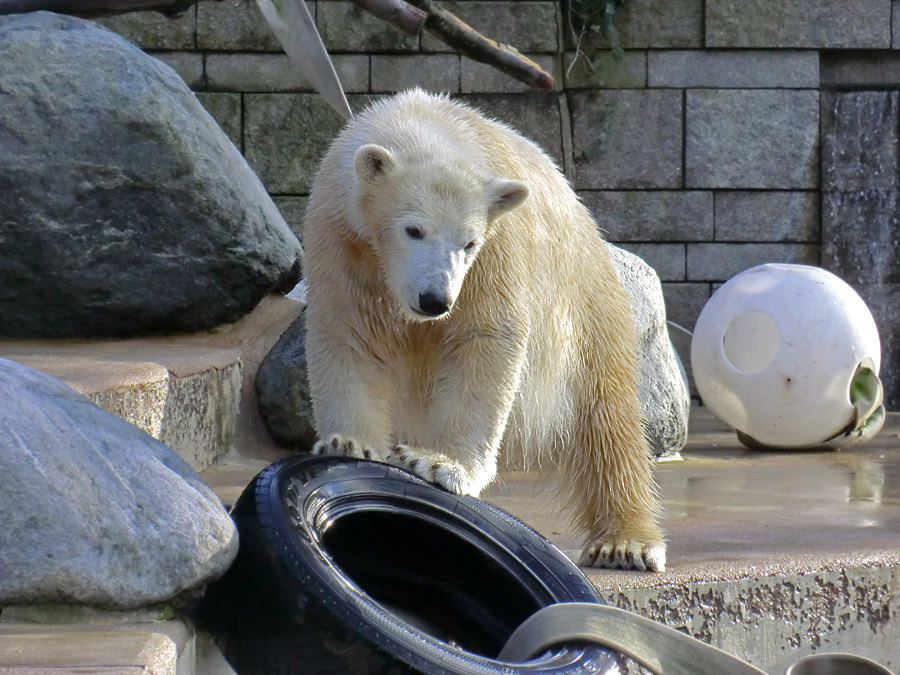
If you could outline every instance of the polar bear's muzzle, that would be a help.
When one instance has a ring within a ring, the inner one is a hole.
[[[403,266],[404,271],[398,286],[401,291],[398,296],[407,308],[407,315],[416,320],[432,320],[446,316],[451,310],[458,296],[469,265],[464,251],[452,244],[438,242],[434,244],[415,242],[410,248]]]
[[[440,317],[450,311],[453,301],[448,295],[430,291],[419,294],[418,299],[418,307],[412,307],[413,311],[425,317],[434,318]]]

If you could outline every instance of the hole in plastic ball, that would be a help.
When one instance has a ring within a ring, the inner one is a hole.
[[[778,326],[772,317],[763,312],[753,311],[741,314],[733,318],[726,330],[723,339],[723,347],[726,358],[731,365],[738,370],[745,373],[755,372],[761,370],[771,363],[779,349],[781,338]]]

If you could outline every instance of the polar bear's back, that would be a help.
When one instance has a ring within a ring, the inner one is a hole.
[[[526,181],[533,185],[545,182],[556,183],[563,178],[552,160],[537,145],[502,123],[485,117],[473,109],[446,96],[429,94],[419,89],[414,89],[375,103],[352,121],[337,140],[333,149],[341,156],[343,165],[350,170],[356,150],[367,143],[375,143],[395,152],[409,151],[415,148],[454,154],[487,173]]]

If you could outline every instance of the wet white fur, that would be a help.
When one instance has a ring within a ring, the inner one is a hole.
[[[635,341],[629,304],[596,226],[552,161],[536,146],[512,130],[448,99],[413,90],[378,103],[349,123],[326,155],[314,184],[305,221],[306,275],[309,285],[307,356],[317,427],[323,439],[317,449],[395,462],[451,490],[476,495],[496,476],[499,448],[559,467],[564,495],[574,521],[587,538],[582,564],[663,570],[666,550],[657,521],[657,504],[635,387]],[[430,320],[415,311],[420,293],[445,293],[453,306],[447,314]],[[422,232],[421,239],[408,235],[410,226]]]

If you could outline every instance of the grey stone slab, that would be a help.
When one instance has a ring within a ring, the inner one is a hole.
[[[373,92],[382,92],[391,93],[417,87],[433,92],[459,93],[460,89],[460,56],[456,54],[431,54],[427,55],[371,55],[371,88]]]
[[[891,0],[793,0],[786,2],[779,0],[706,0],[706,47],[742,48],[889,48],[891,44]]]
[[[197,3],[197,47],[203,50],[224,51],[258,51],[281,52],[282,48],[257,8],[256,3],[249,0],[240,0],[236,2],[205,1]]]
[[[370,58],[366,55],[335,54],[330,57],[345,93],[366,93],[370,91]]]
[[[326,48],[332,52],[382,53],[410,52],[418,50],[419,37],[409,35],[368,13],[352,2],[345,0],[328,0],[318,3],[317,11],[317,25]]]
[[[872,313],[878,329],[882,347],[882,362],[879,374],[884,390],[884,404],[887,410],[894,411],[900,410],[900,314],[897,310],[900,305],[900,284],[879,282],[868,284],[851,284],[864,300]]]
[[[558,165],[562,167],[562,144],[560,130],[561,117],[559,100],[555,94],[530,93],[518,95],[485,94],[463,95],[456,98],[461,101],[476,108],[489,117],[505,123],[540,146]]]
[[[299,67],[284,54],[232,53],[213,53],[206,56],[206,70],[209,89],[215,91],[235,91],[256,93],[291,92],[311,92],[315,89],[306,79]],[[331,58],[345,92],[367,92],[369,85],[369,57],[365,55],[350,55],[338,54]]]
[[[169,389],[165,414],[162,420],[160,440],[195,467],[201,470],[220,460],[231,447],[240,402],[242,377],[240,363],[235,363],[223,368],[178,378]]]
[[[892,5],[892,49],[900,49],[900,0],[893,0]]]
[[[697,191],[582,191],[579,195],[608,239],[616,241],[705,241],[713,238],[713,193]]]
[[[328,146],[343,126],[343,121],[318,94],[248,94],[244,95],[244,155],[271,194],[308,194],[313,177]],[[372,99],[364,95],[349,95],[348,100],[354,111]]]
[[[281,213],[291,230],[302,244],[302,228],[308,196],[301,196],[284,195],[273,197],[273,201]]]
[[[659,48],[700,48],[703,44],[703,0],[629,0],[617,9],[613,32],[606,34],[588,33],[583,36],[581,47],[587,52],[614,47],[630,49]],[[570,30],[563,30],[566,49],[575,49],[576,39]]]
[[[674,90],[604,90],[570,92],[568,96],[572,119],[576,188],[583,189],[677,188],[682,187],[682,93]]]
[[[461,73],[460,77],[461,91],[465,93],[523,93],[535,91],[530,85],[521,82],[490,65],[482,63],[463,57],[460,62]],[[561,87],[562,82],[559,57],[553,55],[539,54],[529,54],[529,58],[553,77],[557,90]]]
[[[247,94],[245,98],[245,157],[271,194],[308,192],[321,157],[332,140],[343,126],[343,121],[320,96],[313,94]]]
[[[898,190],[861,189],[843,192],[823,192],[822,197],[822,265],[851,283],[900,283],[900,194]]]
[[[662,281],[685,281],[685,262],[686,258],[685,243],[652,243],[612,242],[621,248],[632,253],[646,262],[656,273]]]
[[[897,124],[900,113],[900,103],[897,92],[823,92],[822,97],[822,189],[828,191],[870,190],[897,190],[900,171],[900,129]]]
[[[242,147],[242,112],[241,95],[236,93],[221,93],[199,92],[196,95],[201,104],[219,125],[239,151]]]
[[[900,283],[900,143],[898,125],[900,121],[900,102],[896,92],[829,92],[823,96],[823,174],[822,253],[823,265],[851,283]]]
[[[174,70],[183,81],[191,88],[195,90],[201,88],[204,83],[204,70],[203,55],[195,52],[148,52],[154,57],[161,61]]]
[[[284,54],[230,53],[211,53],[206,56],[206,66],[208,78],[208,88],[212,91],[234,91],[250,93],[295,92],[311,92],[315,89],[305,78],[300,69]]]
[[[793,90],[721,90],[688,90],[686,97],[686,142],[685,146],[686,186],[696,188],[739,188],[798,189],[818,187],[819,131],[819,93],[815,91]]]
[[[688,243],[687,248],[687,279],[691,281],[725,281],[740,272],[754,266],[766,263],[790,263],[814,265],[818,264],[818,247],[813,244],[773,243]]]
[[[667,319],[683,327],[692,332],[700,313],[711,295],[710,284],[695,282],[667,282],[662,284],[666,307]]]
[[[845,51],[825,51],[821,53],[820,71],[821,75],[821,85],[828,88],[849,87],[859,88],[866,87],[877,89],[896,88],[900,82],[900,52],[882,50],[874,51]],[[895,30],[900,30],[899,24]]]
[[[686,88],[698,87],[709,88],[819,88],[819,54],[815,51],[786,50],[782,51],[679,51],[651,51],[648,56],[648,86]]]
[[[715,192],[715,237],[716,241],[801,242],[816,242],[819,236],[819,192],[736,191],[736,192]]]
[[[565,53],[563,68],[565,89],[604,88],[608,89],[629,88],[644,88],[647,84],[647,52],[635,50],[600,50],[590,56],[572,51]]]
[[[556,53],[558,49],[557,2],[528,0],[494,1],[467,0],[462,2],[456,1],[442,2],[441,6],[457,16],[483,35],[498,42],[510,45],[522,53]],[[427,32],[422,33],[422,51],[453,51],[454,49]]]
[[[197,28],[196,7],[192,7],[177,18],[170,18],[158,12],[131,12],[119,15],[95,19],[98,23],[112,30],[139,47],[149,50],[184,50],[196,48],[196,34]]]
[[[560,122],[560,126],[562,138],[562,152],[563,154],[561,168],[570,184],[574,186],[575,171],[574,167],[573,148],[572,119],[567,96],[563,95],[559,97]]]

